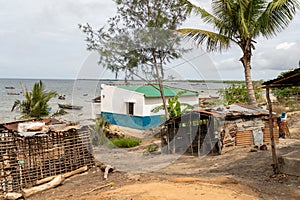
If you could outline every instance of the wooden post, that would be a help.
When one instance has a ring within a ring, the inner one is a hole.
[[[190,115],[192,115],[190,112],[189,126],[189,135],[190,133],[189,138],[189,144],[191,149],[191,153],[193,156],[193,144],[192,129],[192,116]]]
[[[273,164],[273,169],[275,174],[279,174],[280,172],[278,164],[278,160],[276,152],[276,148],[274,136],[273,129],[273,121],[272,104],[270,98],[269,92],[269,88],[267,85],[266,90],[266,96],[268,104],[269,112],[269,125],[271,141],[272,154]]]
[[[197,134],[198,138],[198,145],[197,143],[198,147],[198,157],[200,157],[200,143],[201,129],[201,114],[199,114],[198,123],[198,130]]]
[[[173,148],[172,153],[175,154],[176,152],[176,146],[175,142],[176,138],[175,140],[176,136],[176,122],[174,118],[173,123],[174,127],[173,132],[173,140],[172,138],[173,142]]]

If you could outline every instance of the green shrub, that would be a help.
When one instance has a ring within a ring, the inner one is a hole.
[[[158,151],[159,147],[157,144],[149,144],[147,147],[147,152],[151,153],[157,151]]]
[[[111,139],[111,142],[116,146],[122,148],[128,148],[138,146],[141,142],[141,140],[132,138],[113,138],[115,139]]]
[[[104,145],[110,148],[113,148],[114,146],[111,141],[107,138],[105,133],[104,132],[104,128],[109,126],[108,122],[103,118],[98,118],[96,121],[96,123],[94,129],[95,131],[93,135],[92,136],[92,143],[94,146],[103,145]]]
[[[247,87],[246,89],[246,83],[236,84],[233,83],[228,87],[224,89],[219,89],[218,92],[219,95],[222,96],[227,105],[237,103],[249,103]],[[253,83],[254,85],[254,89],[255,97],[257,100],[261,99],[262,95],[261,92],[262,90],[260,85],[258,84],[260,83]]]

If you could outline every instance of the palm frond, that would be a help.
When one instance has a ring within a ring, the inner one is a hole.
[[[156,113],[157,113],[162,110],[164,110],[164,106],[163,105],[159,105],[161,106],[158,106],[152,109],[151,112]]]
[[[205,45],[208,52],[217,51],[221,51],[224,49],[228,49],[230,46],[230,38],[220,34],[205,30],[197,29],[187,28],[185,29],[181,29],[177,30],[178,32],[182,34],[187,38],[191,39],[196,42],[199,46],[201,45]]]
[[[257,27],[256,32],[259,32],[264,36],[268,38],[273,37],[271,36],[276,36],[277,33],[280,32],[286,28],[292,20],[294,18],[296,11],[300,9],[300,4],[298,0],[274,0],[270,2],[269,2],[265,10],[260,17],[257,22],[258,26]]]
[[[16,109],[20,109],[20,107],[21,101],[19,100],[15,100],[15,101],[12,107],[11,112],[15,110]]]

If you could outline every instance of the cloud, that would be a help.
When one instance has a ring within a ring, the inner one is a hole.
[[[295,42],[287,43],[289,42],[284,42],[282,43],[281,43],[276,46],[276,50],[281,50],[279,49],[288,50],[289,49],[295,45],[297,44]]]
[[[69,76],[65,78],[76,78],[76,73],[90,52],[86,51],[84,40],[85,36],[76,26],[80,23],[84,24],[88,22],[95,28],[105,25],[107,19],[115,14],[116,8],[113,0],[53,0],[49,1],[33,0],[21,1],[23,0],[14,0],[8,1],[0,0],[1,5],[0,10],[0,23],[1,27],[0,36],[0,64],[2,77],[47,77],[51,78]],[[274,38],[267,40],[259,38],[256,45],[257,49],[253,51],[252,68],[254,78],[263,79],[276,76],[282,71],[298,65],[300,50],[299,31],[300,15],[298,14],[288,28]],[[189,67],[193,68],[189,71],[176,68],[176,71],[187,76],[196,74],[195,69],[197,73],[208,79],[214,78],[215,74],[220,73],[224,79],[243,79],[244,77],[242,64],[239,60],[242,53],[236,46],[222,53],[207,54],[194,60],[193,57],[186,57],[185,60],[190,60]],[[188,20],[182,27],[193,27],[207,29],[208,25],[202,24],[199,15]],[[211,1],[193,0],[194,3],[200,5],[209,10]],[[199,51],[194,55],[200,55],[204,52]],[[90,66],[94,61],[86,63]],[[88,76],[88,72],[82,74]],[[64,73],[60,72],[63,67]],[[97,66],[93,67],[97,70]]]

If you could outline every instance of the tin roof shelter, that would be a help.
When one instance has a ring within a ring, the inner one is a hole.
[[[279,167],[278,164],[278,159],[276,153],[274,138],[273,129],[272,106],[269,93],[270,93],[270,88],[279,87],[283,87],[300,86],[300,68],[295,69],[295,70],[288,72],[285,74],[277,78],[267,81],[262,84],[266,89],[266,96],[268,104],[269,110],[269,122],[270,130],[272,145],[272,152],[274,171],[276,173],[280,173]]]

